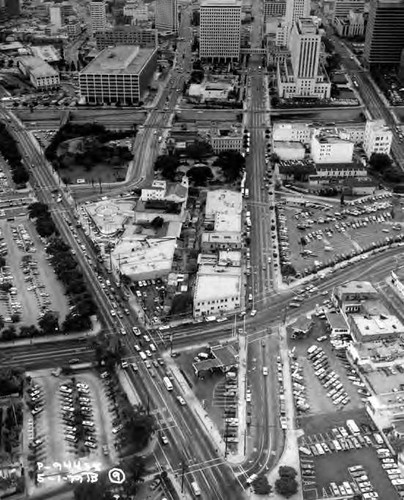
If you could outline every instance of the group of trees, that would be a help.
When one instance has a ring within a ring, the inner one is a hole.
[[[21,395],[23,390],[24,379],[23,370],[16,368],[2,368],[0,371],[0,397],[8,396],[15,393]]]
[[[112,131],[106,130],[104,126],[96,123],[78,124],[67,123],[55,134],[45,152],[45,156],[52,164],[56,170],[66,166],[66,162],[58,156],[58,152],[59,146],[64,142],[80,137],[87,138],[86,142],[87,146],[83,152],[72,153],[65,153],[67,163],[72,159],[85,165],[90,166],[99,161],[107,159],[112,162],[128,161],[133,157],[127,148],[114,147],[114,148],[103,145],[109,141],[123,139],[136,133],[136,126],[133,130],[119,131]]]
[[[395,165],[393,163],[391,159],[387,154],[379,153],[373,153],[369,161],[369,165],[370,173],[379,176],[384,180],[388,182],[395,183],[400,183],[404,182],[404,173]]]
[[[96,313],[97,309],[95,304],[88,290],[82,273],[69,247],[58,234],[55,227],[47,205],[46,204],[35,202],[28,207],[29,217],[35,220],[35,224],[39,234],[44,237],[48,237],[48,243],[46,251],[51,257],[51,262],[58,278],[64,285],[66,293],[69,297],[69,302],[72,307],[65,319],[61,329],[65,333],[72,331],[89,330],[92,326],[90,317]],[[53,313],[46,313],[40,321],[40,328],[43,333],[53,333],[59,330],[58,320]]]
[[[4,123],[0,123],[0,153],[8,162],[11,169],[13,182],[18,186],[25,187],[25,185],[29,179],[29,173],[23,164],[20,152],[14,139],[8,131]]]
[[[213,165],[220,167],[225,178],[227,182],[234,182],[240,179],[242,176],[243,171],[245,167],[245,158],[238,151],[232,150],[227,150],[219,153],[218,157],[215,161]]]
[[[298,488],[298,484],[296,480],[297,473],[295,469],[291,467],[287,466],[281,466],[278,471],[279,477],[275,483],[275,489],[277,493],[285,497],[285,498],[289,498],[297,492]]]

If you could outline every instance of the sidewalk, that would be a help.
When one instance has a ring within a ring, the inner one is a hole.
[[[101,330],[101,325],[97,319],[92,319],[93,327],[91,331],[80,332],[63,335],[50,335],[29,339],[29,338],[18,340],[2,342],[0,344],[0,349],[5,348],[44,343],[55,342],[64,342],[68,340],[83,338],[90,338],[97,335]]]
[[[225,451],[225,444],[215,424],[211,419],[206,411],[202,407],[200,402],[190,387],[174,361],[169,354],[163,354],[163,358],[167,366],[171,371],[173,376],[183,392],[184,398],[189,406],[193,411],[205,428],[207,433],[216,446],[218,453],[224,455]]]

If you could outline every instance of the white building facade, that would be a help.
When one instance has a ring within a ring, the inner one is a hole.
[[[202,59],[225,60],[238,60],[240,54],[241,32],[241,0],[202,0],[200,10],[200,56]]]
[[[328,136],[320,134],[312,136],[311,145],[311,154],[312,158],[315,163],[350,163],[352,162],[354,147],[354,142],[342,139],[337,136]]]
[[[365,128],[364,143],[363,143],[365,152],[369,159],[373,153],[380,153],[389,155],[391,147],[393,135],[391,129],[388,128],[383,120],[368,120]]]

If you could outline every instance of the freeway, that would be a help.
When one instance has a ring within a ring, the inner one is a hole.
[[[179,405],[175,395],[182,393],[181,388],[176,387],[175,393],[167,394],[162,383],[163,371],[156,373],[147,369],[144,363],[139,362],[139,373],[129,372],[133,383],[144,405],[163,416],[172,443],[164,451],[167,467],[175,470],[183,466],[188,469],[185,478],[185,486],[189,491],[191,480],[196,479],[205,497],[214,500],[236,500],[242,497],[242,492],[231,469],[220,457],[218,451],[209,439],[209,431],[194,413],[192,407]],[[134,348],[135,338],[131,327],[138,322],[133,313],[118,320],[111,318],[110,311],[113,307],[100,286],[99,282],[83,253],[79,245],[84,245],[91,260],[96,262],[96,256],[83,231],[78,229],[76,238],[69,225],[74,225],[75,219],[70,196],[63,192],[61,204],[57,204],[52,197],[52,190],[59,187],[57,178],[53,174],[34,138],[21,124],[9,110],[0,109],[0,118],[10,125],[9,130],[16,137],[24,160],[31,169],[31,174],[38,199],[48,204],[53,214],[54,220],[62,236],[75,252],[92,294],[99,307],[99,318],[110,332],[117,332],[123,327],[128,334],[120,338],[128,357],[140,361]],[[155,135],[150,127],[137,134],[140,149],[133,175],[137,179],[147,171],[156,149]],[[176,94],[165,90],[159,103],[159,109],[166,108],[163,113],[151,112],[147,121],[156,129],[169,119],[178,98]],[[189,16],[183,13],[181,30],[186,30],[183,36],[187,39],[188,43],[184,45],[184,50],[189,47]],[[174,83],[180,86],[183,79],[181,72],[175,72]],[[214,468],[208,465],[214,463]]]

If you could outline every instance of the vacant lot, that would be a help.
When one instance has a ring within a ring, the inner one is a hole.
[[[58,312],[62,322],[67,313],[67,301],[62,286],[58,281],[51,266],[47,260],[43,245],[38,236],[34,227],[26,218],[20,217],[11,223],[4,220],[0,220],[0,229],[7,252],[6,263],[9,268],[9,273],[12,277],[12,284],[16,289],[16,295],[6,294],[0,302],[0,312],[5,319],[10,318],[13,312],[17,312],[20,316],[20,324],[29,325],[33,324],[37,325],[39,315],[45,308]],[[32,264],[30,273],[24,274],[21,264],[24,258],[29,259]],[[26,237],[25,244],[21,246],[22,236]],[[26,279],[30,277],[30,282]]]
[[[322,490],[329,491],[328,487],[331,482],[340,484],[351,479],[347,468],[356,465],[362,465],[366,472],[372,485],[379,494],[380,499],[395,500],[399,498],[387,475],[381,466],[381,464],[374,447],[365,447],[364,448],[327,454],[319,457],[310,457],[314,462],[316,474],[315,478],[316,486],[308,486],[304,497],[308,499],[322,498]],[[362,423],[369,423],[369,420],[364,410],[358,410],[348,412],[324,414],[302,419],[301,418],[306,437],[312,434],[324,433],[335,427],[344,426],[347,419],[353,418],[358,425]]]

